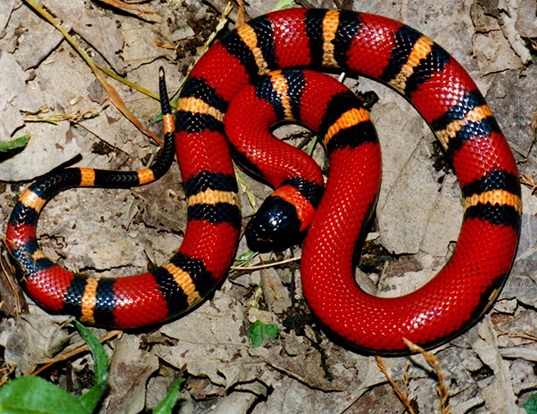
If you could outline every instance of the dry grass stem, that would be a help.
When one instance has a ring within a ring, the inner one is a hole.
[[[440,412],[443,414],[451,414],[451,408],[448,402],[449,395],[449,389],[445,383],[445,377],[440,365],[436,356],[431,353],[426,351],[418,345],[414,344],[410,341],[403,337],[404,342],[411,351],[414,352],[420,353],[435,372],[438,380],[437,392],[439,396],[440,402]]]
[[[407,397],[406,393],[402,391],[391,377],[388,372],[381,357],[375,356],[376,361],[379,368],[384,375],[394,391],[397,396],[403,404],[410,414],[416,414],[416,413],[410,402]]]
[[[246,270],[251,271],[269,268],[284,265],[288,263],[296,262],[300,260],[302,258],[300,257],[295,257],[291,258],[275,262],[261,264],[257,265],[249,266],[231,266],[230,269],[233,270]]]

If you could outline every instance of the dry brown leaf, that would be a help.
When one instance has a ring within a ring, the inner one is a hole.
[[[22,313],[28,311],[28,306],[20,285],[17,282],[11,267],[3,255],[0,258],[1,273],[0,271],[0,309],[6,316],[16,317]]]
[[[141,132],[150,137],[162,147],[162,140],[159,138],[143,125],[127,107],[115,88],[107,81],[95,63],[78,43],[68,32],[52,15],[33,0],[25,0],[29,5],[41,15],[58,30],[60,31],[65,38],[88,64],[94,73],[97,79],[101,84],[109,96],[111,101],[122,114],[138,128]]]

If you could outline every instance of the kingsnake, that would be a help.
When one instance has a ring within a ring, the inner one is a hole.
[[[173,127],[167,105],[163,106],[167,144],[154,166],[138,172],[106,172],[81,168],[66,169],[42,177],[20,196],[9,220],[6,239],[18,277],[34,300],[51,312],[73,314],[85,323],[130,329],[160,323],[186,312],[208,296],[225,275],[234,256],[239,237],[241,218],[237,186],[225,133],[251,123],[255,114],[241,113],[224,126],[224,117],[233,99],[244,87],[276,78],[307,77],[306,71],[293,75],[286,71],[259,78],[274,70],[296,67],[337,70],[366,75],[394,88],[412,103],[435,133],[455,171],[462,190],[464,219],[454,254],[439,274],[423,287],[406,296],[386,299],[367,295],[355,284],[353,251],[373,206],[378,188],[379,167],[368,167],[370,161],[379,162],[377,139],[354,137],[351,133],[366,118],[349,121],[348,113],[360,110],[350,107],[319,130],[331,156],[327,187],[315,213],[302,250],[301,276],[305,298],[316,316],[327,327],[355,347],[377,353],[397,353],[406,350],[402,338],[427,347],[445,341],[471,325],[492,305],[509,273],[517,247],[521,210],[520,188],[516,164],[505,139],[486,102],[465,70],[444,50],[419,32],[398,22],[375,15],[347,11],[312,9],[291,9],[263,15],[239,27],[211,47],[192,69],[180,94],[175,121],[175,145],[187,197],[188,222],[181,248],[165,265],[143,274],[113,279],[74,274],[48,260],[37,245],[36,230],[38,216],[45,203],[58,192],[72,186],[130,187],[148,182],[164,174],[173,158],[171,139]],[[280,181],[292,194],[277,189],[274,198],[289,202],[319,199],[309,192],[318,185],[302,178],[290,177]],[[251,169],[262,173],[270,183],[270,168],[261,163],[276,145],[271,143],[255,156],[241,154],[238,158]],[[273,112],[294,110],[285,92],[297,88],[283,82],[283,87],[274,89]],[[316,93],[306,79],[300,87],[302,95]],[[259,248],[264,249],[263,236],[250,238],[261,241]],[[289,217],[303,217],[290,209]]]

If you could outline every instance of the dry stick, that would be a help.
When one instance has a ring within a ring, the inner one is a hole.
[[[51,108],[48,106],[40,110],[36,113],[32,113],[21,111],[24,122],[44,122],[55,125],[63,121],[67,121],[71,123],[78,123],[82,120],[93,118],[100,112],[100,108],[96,107],[83,111],[79,110],[75,112],[67,113],[52,113],[47,115]]]
[[[24,375],[30,375],[35,376],[47,369],[51,366],[55,364],[66,360],[76,355],[78,355],[89,350],[88,344],[83,344],[69,351],[63,353],[53,358],[37,363],[34,367],[29,369]],[[109,332],[98,340],[103,343],[121,334],[123,331],[118,330],[114,330]],[[40,368],[36,366],[41,365]]]
[[[96,67],[110,77],[127,86],[145,95],[158,101],[160,100],[159,94],[157,92],[153,92],[142,86],[129,80],[126,78],[119,75],[115,72],[109,69],[94,62],[95,66]]]
[[[161,18],[153,11],[145,8],[134,4],[125,3],[125,2],[117,0],[97,0],[99,1],[127,13],[132,14],[142,19],[152,22],[156,21],[156,19]]]
[[[9,379],[10,375],[14,372],[16,368],[16,364],[13,364],[7,363],[5,368],[0,369],[1,378],[0,376],[0,387],[4,385]]]
[[[33,0],[23,0],[32,8],[58,30],[90,67],[98,81],[99,81],[105,90],[111,101],[122,114],[128,119],[143,133],[162,145],[162,141],[142,124],[127,107],[117,92],[105,78],[98,67],[84,50],[80,46],[72,36],[68,32],[52,15]]]
[[[514,338],[530,340],[534,342],[536,342],[537,340],[537,336],[528,332],[521,333],[513,332],[507,332],[496,326],[494,326],[494,329],[501,335],[506,335],[510,338]]]
[[[274,267],[293,262],[299,261],[302,257],[293,257],[295,258],[291,258],[275,262],[267,263],[258,265],[248,266],[231,266],[230,269],[233,270],[248,270],[246,271],[254,270],[258,270],[267,268]]]

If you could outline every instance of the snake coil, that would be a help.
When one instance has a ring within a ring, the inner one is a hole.
[[[238,242],[241,219],[237,186],[224,131],[239,129],[238,117],[227,126],[223,119],[237,93],[268,73],[276,98],[271,104],[276,110],[294,111],[286,91],[300,89],[302,95],[316,94],[306,73],[299,88],[296,82],[287,83],[285,71],[275,76],[272,71],[289,68],[336,69],[371,77],[395,89],[412,103],[435,133],[455,171],[461,187],[465,215],[454,254],[439,274],[423,287],[405,297],[379,298],[364,293],[353,280],[353,255],[355,244],[374,203],[379,178],[378,167],[368,167],[370,160],[379,161],[377,140],[356,138],[350,132],[367,119],[349,117],[360,109],[351,108],[335,117],[317,115],[328,122],[319,126],[330,156],[328,183],[315,215],[307,213],[313,218],[303,249],[301,276],[305,298],[321,322],[354,346],[378,353],[404,352],[403,338],[427,347],[449,339],[472,324],[492,305],[507,277],[514,258],[520,226],[521,204],[517,167],[503,134],[485,101],[466,71],[443,49],[421,33],[398,22],[375,15],[346,11],[311,9],[289,9],[259,17],[243,25],[211,47],[193,68],[181,93],[177,109],[174,138],[187,199],[188,222],[184,240],[178,252],[163,266],[142,274],[116,279],[100,278],[72,273],[52,262],[40,251],[36,237],[37,218],[46,201],[65,188],[76,186],[130,187],[151,181],[166,170],[174,155],[168,144],[156,166],[137,172],[124,173],[75,168],[44,176],[21,195],[10,217],[6,239],[18,276],[31,297],[50,312],[73,314],[85,323],[124,328],[152,325],[177,316],[201,302],[219,283],[228,270]],[[280,191],[279,196],[291,202],[307,200],[313,186],[298,179],[289,179],[284,183],[292,193]],[[270,177],[270,168],[262,164],[264,154],[258,159],[244,154],[243,161]],[[166,136],[171,137],[173,130],[168,108],[164,107]],[[330,114],[330,102],[325,102],[325,110]],[[243,114],[246,125],[252,116]]]

